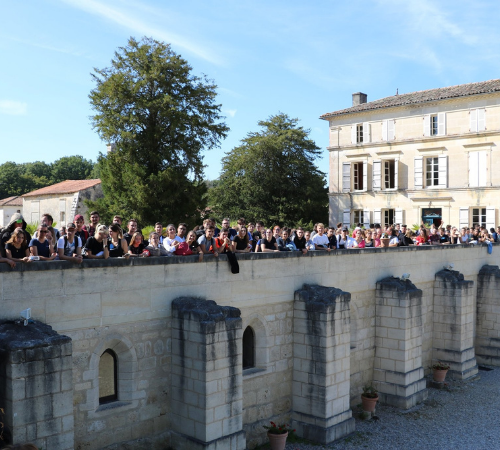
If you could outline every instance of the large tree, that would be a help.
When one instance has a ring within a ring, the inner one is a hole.
[[[227,153],[223,160],[223,168],[219,179],[209,191],[209,205],[217,215],[230,215],[234,219],[242,215],[248,219],[262,220],[270,225],[274,223],[293,225],[319,221],[326,221],[328,217],[328,201],[325,174],[317,169],[313,162],[320,154],[320,148],[309,137],[309,131],[298,125],[298,119],[292,119],[287,114],[280,113],[257,123],[262,129],[257,132],[250,132],[240,145]]]
[[[107,69],[95,69],[93,77],[97,87],[90,92],[90,102],[96,113],[92,118],[92,124],[103,141],[115,144],[114,151],[99,156],[98,167],[104,193],[104,198],[90,206],[97,207],[104,216],[120,213],[127,217],[135,216],[142,224],[153,223],[158,220],[169,221],[189,220],[202,208],[205,186],[202,182],[203,170],[202,151],[216,147],[229,131],[220,114],[220,105],[216,104],[216,86],[204,76],[194,76],[189,64],[172,50],[170,45],[145,37],[139,42],[131,38],[126,47],[119,48]]]
[[[93,161],[84,159],[80,154],[75,156],[71,156],[63,157],[55,161],[51,166],[52,182],[56,183],[67,180],[82,180],[91,178],[94,166]]]

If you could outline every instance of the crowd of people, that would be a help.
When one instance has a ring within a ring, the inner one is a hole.
[[[321,223],[315,224],[313,231],[305,230],[301,227],[294,228],[275,226],[266,228],[262,221],[248,222],[241,217],[234,228],[230,226],[230,218],[224,218],[219,229],[215,219],[205,219],[202,224],[189,231],[187,223],[169,224],[164,228],[161,222],[156,223],[154,229],[148,236],[144,236],[135,219],[130,219],[126,224],[127,231],[123,232],[121,216],[115,215],[110,227],[100,223],[100,214],[92,210],[88,225],[81,214],[74,216],[74,221],[59,230],[53,227],[53,217],[45,213],[32,237],[26,229],[27,225],[20,213],[14,214],[8,226],[3,229],[0,236],[1,261],[13,267],[18,263],[28,263],[36,261],[64,260],[79,264],[85,259],[125,258],[198,254],[200,262],[205,254],[260,252],[264,253],[298,251],[304,254],[310,251],[322,251],[329,252],[339,249],[461,244],[468,245],[500,241],[500,226],[489,230],[484,226],[477,225],[459,228],[449,225],[422,225],[415,231],[403,224],[384,226],[372,224],[366,230],[360,223],[351,231],[340,223],[335,227],[326,227]]]

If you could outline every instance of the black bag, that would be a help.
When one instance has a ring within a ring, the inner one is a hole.
[[[237,260],[236,256],[233,252],[229,251],[226,252],[229,264],[231,268],[231,273],[236,274],[240,273],[239,272],[239,264]]]

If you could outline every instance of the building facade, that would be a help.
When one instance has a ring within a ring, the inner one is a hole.
[[[11,219],[12,215],[18,213],[22,213],[23,201],[21,197],[17,196],[13,196],[0,200],[0,227],[7,226]]]
[[[498,203],[500,191],[500,171],[496,166],[499,156],[500,134],[500,79],[474,83],[392,96],[368,103],[366,94],[360,93],[353,94],[353,107],[322,115],[321,119],[329,121],[330,136],[328,149],[330,153],[330,224],[341,222],[345,224],[362,223],[367,226],[371,223],[390,224],[397,223],[418,224],[422,222],[451,224],[459,227],[479,223],[490,228],[498,224]]]
[[[51,215],[58,226],[65,226],[68,222],[72,222],[75,215],[80,214],[84,215],[87,210],[84,200],[93,200],[103,196],[100,179],[91,179],[89,180],[68,180],[33,191],[23,195],[23,215],[26,222],[31,223],[37,223],[43,214],[47,213]]]

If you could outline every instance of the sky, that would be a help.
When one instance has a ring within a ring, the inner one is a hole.
[[[91,109],[88,96],[94,85],[90,75],[94,69],[109,67],[115,51],[125,46],[131,36],[139,40],[144,36],[170,43],[173,50],[189,62],[194,75],[206,74],[218,87],[217,99],[230,131],[220,147],[204,152],[205,177],[212,180],[220,175],[222,158],[248,134],[259,130],[258,122],[281,112],[300,120],[299,124],[310,131],[310,136],[323,151],[323,158],[316,161],[321,171],[328,172],[328,123],[318,118],[322,114],[352,106],[352,93],[361,91],[368,95],[368,101],[403,93],[500,78],[500,1],[440,0],[353,0],[346,2],[317,0],[313,2],[296,1],[280,2],[270,0],[246,2],[223,0],[212,1],[108,0],[0,0],[0,165],[9,160],[18,163],[38,161],[52,162],[64,156],[80,155],[95,162],[100,152],[106,152],[106,143],[101,141],[90,123]]]

